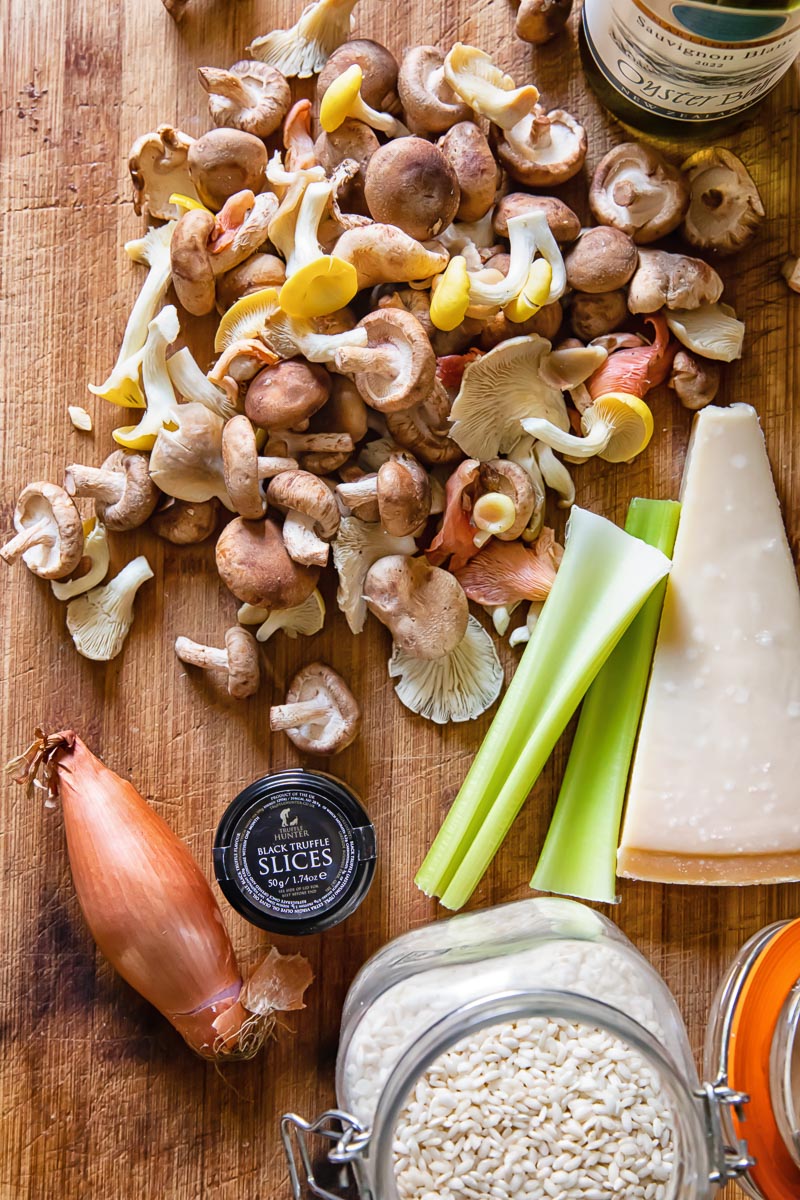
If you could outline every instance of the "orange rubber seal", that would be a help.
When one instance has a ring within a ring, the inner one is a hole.
[[[783,1005],[800,978],[800,918],[780,929],[763,949],[748,974],[733,1015],[728,1053],[728,1078],[731,1087],[750,1096],[743,1121],[734,1116],[734,1127],[738,1136],[745,1139],[757,1164],[747,1173],[768,1200],[797,1200],[800,1195],[800,1171],[793,1161],[780,1133],[773,1111],[770,1087],[770,1055],[772,1042]]]

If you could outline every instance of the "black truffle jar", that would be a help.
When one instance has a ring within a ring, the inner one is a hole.
[[[323,932],[345,919],[359,906],[371,886],[376,864],[376,843],[374,827],[356,795],[340,780],[321,772],[297,768],[276,773],[254,781],[235,798],[222,817],[215,836],[213,856],[216,879],[228,902],[252,924],[274,933],[301,935]]]

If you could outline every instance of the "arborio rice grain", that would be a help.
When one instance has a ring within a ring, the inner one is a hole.
[[[561,1020],[533,1018],[492,1026],[461,1042],[439,1057],[419,1080],[396,1125],[394,1147],[396,1184],[399,1200],[511,1200],[522,1195],[537,1200],[609,1200],[667,1200],[673,1167],[673,1142],[670,1115],[658,1076],[629,1047],[606,1031]]]

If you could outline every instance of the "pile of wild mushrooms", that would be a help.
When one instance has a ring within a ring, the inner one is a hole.
[[[544,521],[547,488],[567,508],[575,494],[569,466],[594,456],[623,463],[645,449],[654,429],[645,394],[666,379],[689,409],[714,399],[721,362],[740,356],[744,329],[721,297],[723,282],[713,266],[679,247],[729,254],[751,238],[764,214],[757,189],[740,159],[722,147],[699,151],[678,169],[647,145],[627,141],[605,154],[592,175],[588,202],[597,224],[588,229],[553,191],[582,170],[588,147],[584,127],[564,109],[545,110],[535,85],[516,83],[479,48],[415,46],[398,63],[385,46],[349,37],[352,0],[321,0],[305,10],[297,26],[260,37],[231,69],[199,68],[214,127],[197,140],[166,125],[137,139],[130,156],[135,209],[153,222],[125,251],[147,271],[114,368],[92,392],[139,415],[113,434],[118,447],[99,467],[71,464],[61,486],[33,483],[18,498],[15,536],[0,553],[9,562],[20,557],[68,603],[67,624],[81,653],[100,660],[117,654],[132,621],[134,592],[153,572],[140,557],[107,584],[108,534],[143,525],[178,546],[214,535],[222,510],[228,518],[215,543],[218,574],[242,606],[220,649],[180,638],[175,650],[183,662],[224,672],[231,696],[253,695],[261,678],[257,646],[281,630],[293,637],[316,633],[326,618],[318,577],[330,562],[338,574],[338,603],[353,634],[360,633],[370,611],[393,635],[389,670],[403,704],[438,723],[474,718],[495,702],[504,678],[492,638],[469,610],[469,600],[485,608],[502,636],[519,604],[529,605],[526,623],[511,633],[512,644],[526,640],[557,571],[562,550]],[[327,754],[349,743],[358,728],[358,706],[344,683],[321,663],[295,679],[288,703],[273,711],[273,727],[292,731],[300,746]],[[192,319],[216,312],[219,318],[211,367],[197,362],[180,337]],[[293,102],[287,76],[318,72],[316,125],[309,100]],[[95,518],[82,523],[73,497],[92,498]],[[671,233],[670,250],[654,244]]]

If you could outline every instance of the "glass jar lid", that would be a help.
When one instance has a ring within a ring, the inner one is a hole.
[[[800,1103],[800,1049],[798,1045],[798,984],[800,980],[800,919],[773,928],[752,941],[751,952],[737,965],[736,984],[729,993],[730,1008],[727,1020],[728,1034],[721,1047],[721,1063],[731,1087],[751,1097],[745,1113],[732,1113],[733,1128],[739,1137],[745,1138],[755,1162],[745,1177],[751,1194],[770,1200],[796,1200],[800,1195],[800,1164],[797,1151],[798,1133],[797,1114]]]

